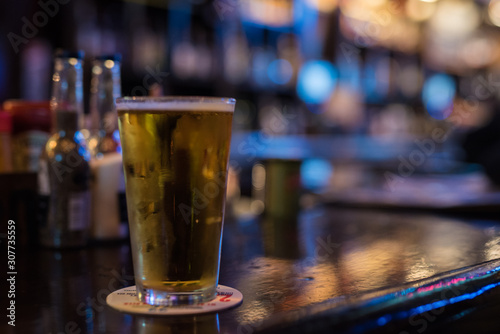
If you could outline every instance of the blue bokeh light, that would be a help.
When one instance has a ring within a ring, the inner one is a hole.
[[[304,187],[309,190],[320,189],[327,186],[329,182],[333,172],[333,168],[331,164],[327,160],[319,159],[307,159],[302,163],[301,170],[301,180]]]
[[[281,85],[288,83],[291,79],[293,75],[293,68],[291,64],[287,60],[283,59],[276,59],[269,64],[267,69],[267,73],[270,80],[275,83]]]
[[[254,51],[252,62],[253,72],[253,78],[255,82],[258,86],[265,87],[269,85],[270,83],[268,75],[268,67],[273,61],[276,58],[274,53],[270,50],[258,49]]]
[[[74,134],[73,138],[76,142],[80,143],[85,141],[85,138],[81,131],[76,131]]]
[[[428,78],[424,83],[422,93],[422,99],[428,113],[434,118],[440,120],[446,119],[451,114],[456,88],[456,84],[453,78],[448,75],[440,73],[442,74],[436,74]]]
[[[324,102],[330,97],[334,90],[337,82],[338,74],[337,70],[329,61],[309,61],[303,65],[298,75],[297,86],[297,92],[300,98],[306,103],[317,104]]]

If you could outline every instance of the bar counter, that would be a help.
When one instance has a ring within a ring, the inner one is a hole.
[[[225,223],[219,284],[236,288],[243,293],[244,299],[241,306],[214,314],[177,317],[140,316],[122,313],[106,305],[106,296],[116,290],[134,284],[130,247],[127,241],[105,244],[92,244],[85,248],[72,250],[53,250],[34,247],[17,247],[15,294],[16,312],[15,327],[9,326],[5,317],[0,326],[0,333],[296,333],[472,333],[496,333],[500,328],[498,317],[500,309],[500,263],[494,259],[500,258],[500,227],[498,220],[462,218],[437,214],[402,211],[378,211],[319,206],[300,212],[289,220],[264,217],[227,218]]]

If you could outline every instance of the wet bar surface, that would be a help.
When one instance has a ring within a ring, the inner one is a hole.
[[[126,242],[109,245],[93,245],[81,250],[61,251],[42,249],[19,250],[17,255],[16,310],[16,331],[4,321],[0,324],[1,333],[286,333],[354,332],[359,333],[439,333],[449,329],[456,333],[491,333],[500,330],[497,314],[500,310],[499,274],[496,259],[500,257],[500,225],[498,221],[483,219],[466,219],[430,214],[317,207],[300,213],[289,219],[262,217],[255,219],[227,219],[225,224],[221,264],[220,283],[240,290],[244,296],[243,305],[218,314],[184,317],[151,317],[123,314],[105,305],[106,296],[117,289],[134,284],[130,248]]]

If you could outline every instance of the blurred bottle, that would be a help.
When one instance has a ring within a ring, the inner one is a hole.
[[[268,159],[264,161],[265,171],[265,216],[272,218],[290,219],[296,217],[300,209],[300,198],[302,187],[300,173],[302,160],[288,159]]]
[[[17,100],[6,100],[3,105],[6,110],[12,115],[12,158],[13,170],[16,172],[38,172],[40,157],[50,136],[51,126],[51,120],[50,105],[49,101],[38,101],[40,102]]]
[[[11,140],[12,122],[10,114],[4,111],[0,111],[0,173],[11,172],[12,168],[11,157]]]
[[[222,49],[224,60],[223,64],[224,68],[224,76],[227,81],[233,84],[240,84],[245,82],[248,78],[250,66],[250,57],[251,53],[248,45],[248,41],[243,32],[236,29],[228,29],[224,35],[223,46],[225,47]]]
[[[120,143],[119,139],[117,115],[115,107],[115,99],[121,96],[120,64],[121,56],[118,54],[110,56],[100,56],[93,61],[92,71],[90,105],[91,129],[91,134],[88,144],[92,158],[90,162],[92,178],[91,186],[92,198],[91,231],[91,237],[98,240],[109,239],[121,239],[126,237],[128,233],[128,223],[125,215],[126,209],[125,190]]]
[[[120,144],[118,134],[118,127],[117,116],[115,108],[115,99],[121,96],[121,88],[120,69],[121,55],[117,54],[115,55],[98,57],[94,60],[92,68],[91,91],[90,101],[91,133],[91,137],[89,141],[89,150],[93,158],[95,157],[99,158],[108,153],[118,152]]]
[[[90,212],[90,193],[89,189],[90,171],[89,163],[90,157],[85,141],[79,130],[83,121],[83,95],[82,78],[83,52],[75,52],[60,51],[55,55],[54,64],[54,73],[52,79],[52,88],[51,109],[54,119],[54,134],[50,137],[40,160],[39,183],[39,188],[41,208],[46,208],[46,215],[42,215],[40,234],[40,243],[45,246],[60,248],[82,246],[86,244],[88,235]]]

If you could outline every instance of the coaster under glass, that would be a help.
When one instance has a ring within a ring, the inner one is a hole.
[[[216,312],[238,306],[243,301],[243,296],[240,291],[233,288],[222,285],[218,285],[217,290],[217,294],[214,299],[207,302],[189,305],[171,306],[166,306],[160,305],[156,306],[147,304],[140,301],[137,296],[136,286],[127,287],[113,292],[107,296],[106,301],[108,305],[117,310],[122,312],[138,314],[161,315],[183,315],[198,314]]]

